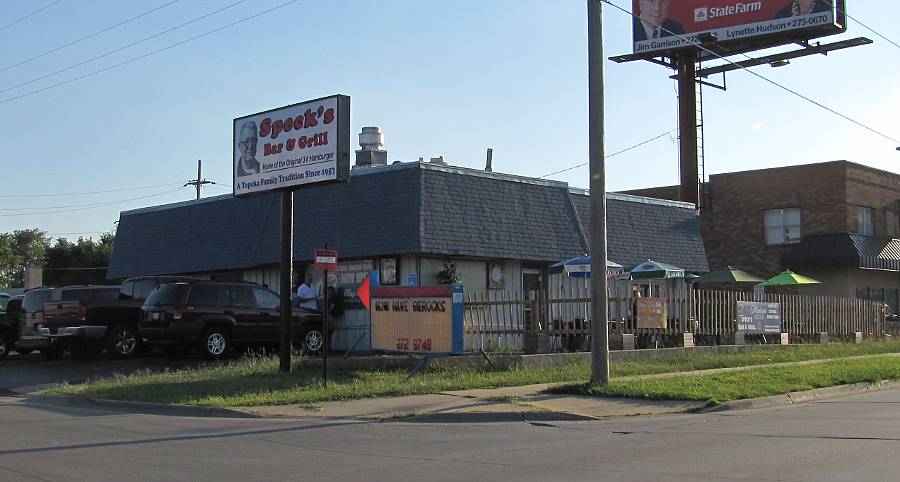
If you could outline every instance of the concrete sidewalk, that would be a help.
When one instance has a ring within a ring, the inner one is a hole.
[[[550,416],[557,418],[564,415],[576,419],[595,419],[613,417],[688,412],[707,406],[705,402],[660,401],[617,399],[546,394],[542,393],[553,385],[547,384],[536,385],[446,392],[435,394],[319,403],[314,405],[289,405],[242,408],[237,409],[251,415],[273,417],[389,419],[418,416],[482,415],[486,416],[535,419]]]

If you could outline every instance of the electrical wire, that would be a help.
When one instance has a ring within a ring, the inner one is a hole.
[[[301,0],[291,0],[253,15],[184,40],[131,59],[80,76],[55,84],[6,99],[0,100],[0,105],[62,86],[117,68],[162,52],[182,45],[250,20],[298,2]]]
[[[52,233],[48,233],[44,236],[57,237],[69,235],[76,235],[99,234],[105,234],[109,231],[95,231],[91,232],[74,232]]]
[[[821,108],[856,125],[896,144],[900,144],[900,140],[871,127],[821,103],[786,86],[768,78],[716,53],[700,44],[692,41],[683,35],[678,34],[663,27],[642,19],[649,24],[706,52],[736,67],[745,71],[758,78]],[[613,3],[609,0],[598,0],[617,9],[634,18],[640,18],[637,15]]]
[[[63,0],[57,0],[45,6],[10,23],[0,26],[0,31],[5,30],[45,10],[61,2]]]
[[[248,0],[239,0],[235,2],[212,11],[176,26],[170,28],[115,49],[106,52],[96,56],[69,66],[12,86],[0,90],[0,94],[23,87],[84,65],[122,51],[145,42],[192,24],[243,3]]]
[[[900,44],[888,38],[884,35],[862,22],[845,11],[838,6],[838,10],[840,11],[849,18],[876,35],[899,49],[900,49]]]
[[[606,156],[604,156],[604,159],[608,159],[632,150],[669,135],[677,131],[677,129],[672,129],[657,136],[643,141],[639,143]],[[547,174],[539,177],[539,179],[547,178],[547,177],[572,170],[588,165],[590,162],[586,162]]]
[[[127,19],[103,29],[62,45],[46,51],[34,56],[0,68],[0,72],[4,72],[11,69],[25,64],[72,46],[95,37],[109,31],[155,12],[176,3],[181,0],[171,0],[169,2],[142,13],[136,16]]]
[[[101,194],[122,192],[140,190],[181,185],[181,181],[176,183],[171,183],[147,186],[123,188],[119,189],[95,191],[89,192],[54,193],[40,194],[6,194],[0,195],[0,198],[23,198],[46,197],[54,197],[73,196],[86,195]]]
[[[98,203],[89,206],[72,209],[64,209],[51,211],[8,214],[0,213],[0,217],[11,217],[30,216],[71,212],[82,211],[118,204],[162,196],[178,192],[184,190],[180,186],[178,189],[127,199]],[[43,208],[46,209],[56,209],[54,208]]]

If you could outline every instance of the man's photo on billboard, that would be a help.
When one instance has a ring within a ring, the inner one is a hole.
[[[255,122],[251,121],[247,121],[241,124],[235,147],[236,166],[235,171],[237,177],[247,176],[260,173],[260,163],[255,159],[257,148],[257,126]]]
[[[782,9],[777,12],[775,19],[782,19],[831,11],[833,7],[832,4],[833,0],[790,0]]]
[[[668,18],[669,10],[670,0],[637,0],[638,9],[633,20],[634,41],[637,42],[685,34],[685,30],[681,24]]]

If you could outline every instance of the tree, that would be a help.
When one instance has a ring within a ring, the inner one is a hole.
[[[106,279],[106,270],[113,247],[114,237],[113,233],[106,233],[96,242],[91,239],[79,238],[77,242],[73,243],[64,238],[57,239],[56,244],[47,250],[47,260],[44,277],[46,285],[60,286],[78,284],[103,284]]]
[[[17,287],[24,287],[24,267],[29,264],[42,265],[45,259],[45,254],[50,242],[45,232],[38,229],[26,229],[0,234],[0,286]]]

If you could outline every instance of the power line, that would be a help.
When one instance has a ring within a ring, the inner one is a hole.
[[[890,39],[883,35],[879,32],[865,24],[842,9],[838,5],[837,9],[849,18],[865,28],[879,37],[900,49],[900,44]]]
[[[204,33],[148,53],[90,73],[23,94],[5,99],[0,101],[0,105],[6,103],[26,97],[55,88],[120,67],[176,47],[212,34],[250,20],[300,1],[301,0],[291,0],[277,6],[247,17],[227,25],[208,31]]]
[[[6,194],[0,195],[0,198],[23,198],[46,197],[57,197],[70,196],[87,195],[113,193],[140,190],[173,186],[183,184],[180,182],[175,183],[171,183],[147,186],[123,188],[119,189],[84,192],[57,193],[37,194]]]
[[[11,69],[33,61],[82,42],[143,17],[176,3],[181,0],[172,0],[167,3],[115,24],[108,27],[55,48],[46,51],[39,54],[4,67],[0,68],[0,72],[4,72]]]
[[[110,231],[93,231],[91,232],[74,232],[52,233],[46,233],[45,236],[56,237],[70,235],[76,235],[99,234],[105,234]]]
[[[231,4],[212,11],[191,20],[128,44],[124,46],[111,50],[99,55],[63,68],[1,90],[0,93],[4,93],[45,79],[76,68],[100,59],[127,49],[192,24],[240,4],[248,0],[239,0]]]
[[[61,2],[63,0],[57,0],[43,7],[12,22],[2,26],[0,26],[0,31],[5,30],[45,10]]]
[[[768,78],[716,53],[700,44],[692,41],[686,37],[671,31],[661,26],[642,19],[649,24],[702,50],[771,84],[779,88],[811,103],[827,111],[848,121],[896,144],[900,144],[900,140],[875,129],[833,109],[813,99],[775,81]],[[599,0],[621,11],[634,18],[640,18],[637,15],[613,3],[609,0]]]
[[[657,136],[643,141],[639,143],[611,154],[604,157],[604,159],[608,159],[632,150],[671,134],[677,131],[677,129],[672,129]],[[590,162],[586,162],[538,177],[541,179],[572,170],[588,165]]]
[[[80,207],[73,209],[64,209],[52,211],[5,214],[0,213],[0,217],[9,217],[32,216],[39,215],[63,213],[81,211],[118,204],[171,194],[182,190],[181,186],[180,188],[163,192],[127,199],[94,204],[84,207]],[[42,208],[45,209],[56,209],[54,208]]]

